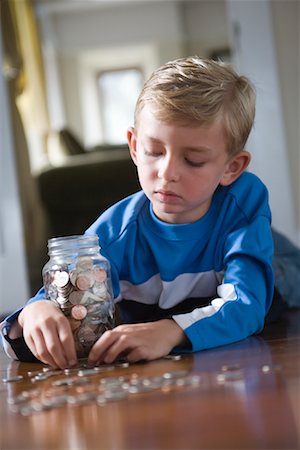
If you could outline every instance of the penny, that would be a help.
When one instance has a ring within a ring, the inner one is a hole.
[[[73,331],[77,330],[80,326],[81,325],[81,321],[80,320],[72,319],[74,318],[69,318],[69,323],[71,327],[72,332]]]
[[[89,272],[82,272],[77,278],[76,283],[76,287],[81,290],[83,291],[87,290],[92,287],[94,283],[94,279],[91,273]]]
[[[99,282],[103,282],[107,279],[107,275],[105,270],[97,267],[93,269],[93,273],[95,281]]]
[[[60,264],[56,263],[50,271],[43,273],[44,285],[47,298],[54,302],[69,321],[74,339],[77,357],[82,358],[86,358],[91,347],[94,343],[105,331],[114,327],[114,309],[112,293],[110,281],[110,275],[103,263],[88,255],[77,255],[75,259],[66,260]],[[44,377],[36,377],[32,382],[39,381]]]
[[[80,270],[84,271],[92,269],[93,265],[93,261],[91,257],[87,256],[79,256],[77,260],[76,267],[80,272]]]
[[[83,346],[87,346],[86,345],[90,346],[95,342],[96,338],[95,332],[91,328],[87,326],[82,326],[78,333],[78,338],[80,342]]]
[[[82,320],[86,317],[87,313],[87,310],[85,306],[83,305],[74,305],[72,308],[71,313],[72,317],[77,320]]]
[[[72,303],[74,305],[80,304],[85,294],[81,291],[74,291],[70,293],[69,298],[70,303]]]

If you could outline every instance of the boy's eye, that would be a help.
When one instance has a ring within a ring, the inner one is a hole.
[[[186,163],[191,166],[194,167],[200,167],[204,166],[205,162],[200,162],[191,160],[187,158],[185,158]]]
[[[162,153],[162,152],[157,150],[155,151],[144,150],[144,154],[147,156],[157,157],[161,155]]]

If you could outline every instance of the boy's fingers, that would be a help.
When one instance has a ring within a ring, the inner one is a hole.
[[[130,347],[127,340],[125,339],[119,338],[109,347],[107,351],[103,357],[105,363],[111,363],[117,359],[122,353],[122,355],[127,354],[127,353],[130,349]]]
[[[77,358],[75,346],[73,335],[70,327],[68,323],[68,327],[59,327],[58,330],[58,335],[59,339],[62,344],[64,350],[64,354],[68,364],[68,366],[72,366],[76,365],[77,361]]]
[[[109,330],[104,333],[98,340],[94,345],[91,350],[88,359],[90,364],[92,364],[102,360],[107,351],[119,337],[117,333],[116,334],[113,330]]]
[[[128,362],[132,363],[143,360],[149,360],[159,358],[159,355],[156,356],[152,355],[150,357],[150,352],[144,347],[137,347],[133,349],[128,353],[126,358]]]
[[[27,343],[30,349],[34,355],[35,356],[44,363],[47,364],[51,365],[53,367],[57,367],[57,365],[47,349],[47,346],[42,333],[38,332],[36,332],[33,336],[29,336]]]
[[[63,347],[58,335],[58,331],[57,330],[53,331],[46,329],[44,331],[44,337],[47,350],[53,359],[56,365],[57,366],[61,368],[65,368],[68,366],[68,362],[65,356],[64,348]]]

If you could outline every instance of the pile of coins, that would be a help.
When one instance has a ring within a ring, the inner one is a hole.
[[[8,397],[7,401],[12,412],[19,413],[25,416],[51,409],[58,408],[66,405],[73,406],[93,403],[102,406],[113,401],[119,401],[129,398],[133,398],[139,394],[147,394],[157,392],[168,394],[183,389],[205,388],[213,383],[219,385],[239,383],[243,380],[245,375],[243,370],[238,364],[232,365],[223,365],[219,373],[192,373],[187,370],[173,370],[154,376],[141,376],[136,373],[132,372],[132,365],[129,369],[131,373],[124,370],[124,374],[109,376],[109,372],[125,369],[131,365],[127,362],[120,361],[110,365],[101,365],[94,367],[82,365],[75,368],[62,370],[45,367],[39,371],[29,371],[25,376],[19,375],[1,380],[6,383],[16,383],[22,381],[30,381],[35,386],[16,395]],[[274,373],[281,370],[281,365],[262,365],[261,370],[264,374]],[[181,355],[169,355],[163,358],[176,361],[181,359]]]
[[[74,406],[93,402],[102,406],[110,402],[121,400],[141,394],[157,391],[167,393],[184,388],[194,388],[199,386],[201,379],[200,375],[191,373],[186,370],[178,370],[166,372],[153,376],[143,376],[133,373],[116,376],[107,376],[108,372],[118,369],[129,367],[129,363],[123,362],[112,365],[104,365],[96,367],[89,367],[83,366],[73,369],[57,370],[46,368],[42,371],[28,372],[28,377],[35,386],[7,399],[11,411],[27,416],[32,414],[67,405]],[[39,387],[39,383],[44,383],[47,379],[47,386]],[[11,379],[6,382],[20,381]]]
[[[54,301],[68,319],[74,336],[76,351],[79,358],[83,358],[87,356],[91,347],[106,330],[114,328],[114,307],[112,299],[112,291],[106,270],[100,266],[95,266],[92,258],[88,256],[82,256],[77,258],[75,265],[70,267],[69,265],[53,267],[43,273],[45,292],[48,299]]]

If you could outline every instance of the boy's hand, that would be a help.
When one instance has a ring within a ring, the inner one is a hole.
[[[30,304],[24,307],[18,318],[19,325],[23,328],[23,334],[26,344],[34,355],[41,361],[54,367],[64,368],[74,366],[77,362],[75,347],[74,341],[70,325],[67,319],[59,309],[50,301],[41,300]]]
[[[165,319],[154,322],[135,324],[130,324],[120,325],[113,329],[105,332],[94,345],[89,354],[89,363],[93,364],[99,362],[111,363],[119,357],[124,355],[129,362],[135,362],[141,360],[151,360],[159,358],[166,355],[177,345],[186,343],[187,341],[181,328],[173,320]]]

